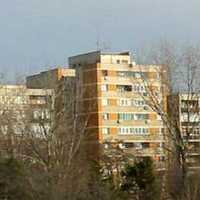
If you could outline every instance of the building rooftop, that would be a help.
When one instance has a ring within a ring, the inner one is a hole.
[[[27,77],[31,77],[41,75],[46,73],[50,73],[56,71],[62,71],[63,73],[66,72],[73,72],[74,70],[69,68],[65,66],[64,67],[59,66],[55,67],[55,68],[43,71],[29,76]]]
[[[74,56],[70,56],[70,58],[74,57],[85,56],[93,54],[100,55],[115,55],[124,56],[122,55],[126,56],[130,56],[132,54],[128,51],[116,52],[109,52],[98,50],[100,51],[93,51],[85,53],[82,53]]]

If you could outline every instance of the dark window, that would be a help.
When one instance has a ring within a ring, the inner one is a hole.
[[[106,70],[102,70],[102,75],[104,76],[108,76],[108,71]]]
[[[148,143],[142,143],[142,147],[145,148],[149,148],[150,146],[150,144]]]

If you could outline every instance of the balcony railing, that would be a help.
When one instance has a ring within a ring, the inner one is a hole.
[[[133,148],[128,148],[124,150],[128,153],[130,153],[136,156],[142,156],[140,157],[147,156],[154,156],[159,154],[163,155],[164,153],[163,148],[137,148],[139,149]]]
[[[188,155],[200,155],[200,148],[193,148],[189,150],[188,151]]]

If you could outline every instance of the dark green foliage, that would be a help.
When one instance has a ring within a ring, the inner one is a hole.
[[[11,157],[12,158],[6,158],[0,159],[0,199],[13,200],[30,200],[31,198],[28,193],[27,186],[25,179],[23,164]]]
[[[123,181],[124,179],[122,186],[122,190],[128,192],[128,193],[138,197],[139,199],[146,200],[155,200],[157,196],[157,188],[155,176],[154,171],[153,162],[150,157],[146,157],[142,160],[138,162],[137,162],[133,165],[127,165],[122,173]]]

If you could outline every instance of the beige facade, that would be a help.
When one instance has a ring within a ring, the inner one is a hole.
[[[76,76],[77,84],[81,86],[82,94],[81,98],[79,98],[83,108],[81,114],[86,115],[90,115],[91,119],[88,128],[91,132],[96,140],[103,144],[106,143],[105,147],[107,147],[108,143],[118,143],[121,148],[138,156],[150,156],[158,162],[162,162],[164,159],[164,152],[163,148],[164,138],[164,127],[160,116],[153,112],[144,99],[144,96],[147,96],[143,80],[144,75],[151,85],[159,91],[158,96],[161,100],[165,99],[165,95],[162,91],[162,82],[159,72],[160,66],[148,65],[138,65],[133,61],[129,52],[115,53],[103,53],[99,51],[76,56],[69,58],[69,67],[75,69],[76,69]]]
[[[40,131],[39,119],[47,119],[46,126],[49,126],[50,114],[48,103],[49,98],[52,98],[53,93],[52,90],[36,89],[29,89],[23,85],[0,85],[0,121],[1,125],[0,129],[1,133],[5,134],[9,131],[18,134],[23,134],[28,131],[27,126],[28,125],[30,129],[34,132],[36,136],[40,136]]]
[[[169,110],[167,111],[174,115],[173,116],[178,125],[182,135],[183,142],[188,145],[187,160],[188,164],[192,170],[193,167],[194,169],[199,168],[200,164],[200,94],[179,93],[179,94],[170,95],[168,98],[168,104]]]
[[[165,99],[166,96],[162,89],[163,85],[159,71],[162,66],[148,65],[137,65],[129,52],[115,53],[104,53],[99,51],[89,53],[71,57],[69,59],[69,68],[59,68],[43,72],[42,73],[27,77],[27,87],[32,89],[37,88],[51,88],[59,94],[61,88],[67,88],[71,80],[75,85],[76,103],[78,106],[79,115],[89,117],[87,128],[91,141],[102,144],[107,148],[109,144],[116,144],[125,151],[139,157],[149,156],[162,165],[165,158],[163,146],[165,141],[164,136],[164,127],[160,116],[151,109],[147,104],[146,99],[148,95],[144,83],[144,77],[151,85],[151,87],[157,91],[157,98],[163,102],[163,108],[166,104]],[[67,95],[61,95],[63,101],[67,101]],[[62,110],[58,101],[56,101],[56,106]],[[58,83],[66,85],[64,87],[60,86],[56,87]],[[92,151],[94,151],[92,146]]]
[[[75,70],[62,67],[59,67],[54,69],[45,71],[35,75],[29,76],[26,79],[26,84],[28,88],[37,89],[43,88],[48,89],[50,89],[55,88],[55,87],[58,83],[63,77],[74,77],[75,75]]]

